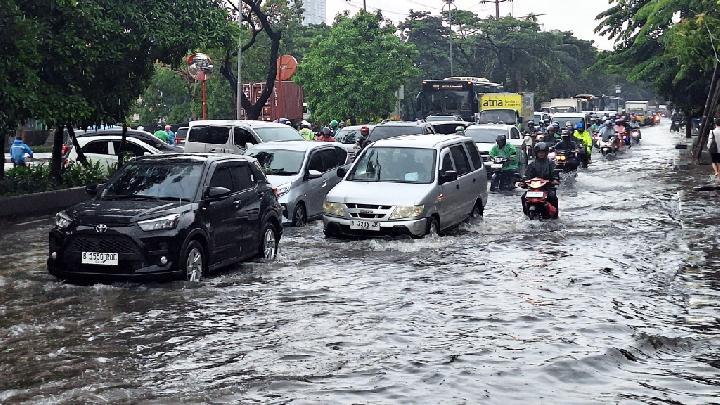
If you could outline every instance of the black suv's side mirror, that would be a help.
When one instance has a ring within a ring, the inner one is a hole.
[[[347,170],[346,169],[342,167],[338,167],[336,173],[338,177],[343,178],[346,176],[347,172]]]
[[[448,171],[441,172],[439,178],[439,184],[443,184],[455,181],[458,179],[458,175],[456,171],[452,170],[446,170]]]
[[[229,195],[231,192],[231,190],[227,188],[223,187],[211,187],[208,191],[207,196],[212,199],[220,198]]]

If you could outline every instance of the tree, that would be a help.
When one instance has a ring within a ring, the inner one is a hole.
[[[405,81],[417,73],[417,69],[413,66],[417,52],[414,46],[403,42],[395,35],[396,27],[388,22],[383,22],[381,15],[361,12],[351,18],[340,16],[327,35],[315,41],[300,65],[295,80],[303,86],[314,118],[318,120],[328,122],[333,119],[348,118],[352,121],[370,122],[375,119],[386,117],[392,112],[395,102],[394,94]]]

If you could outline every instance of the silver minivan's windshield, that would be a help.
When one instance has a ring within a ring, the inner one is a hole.
[[[508,136],[508,132],[506,129],[498,128],[468,128],[465,132],[465,136],[472,138],[475,143],[495,143],[498,136],[503,135]]]
[[[304,140],[298,131],[288,126],[281,127],[263,127],[254,129],[257,134],[263,142],[282,141],[302,141]]]
[[[263,150],[251,150],[247,152],[248,155],[256,158],[266,174],[271,175],[294,175],[299,173],[301,169],[305,155],[305,151],[300,151],[276,149],[267,149]]]
[[[156,161],[148,161],[146,162],[130,163],[121,169],[115,178],[106,186],[101,198],[105,200],[124,199],[144,199],[191,200],[195,197],[203,172],[203,163],[192,162],[184,163],[164,163]]]
[[[348,181],[369,182],[389,182],[423,184],[431,184],[434,180],[436,153],[434,149],[407,148],[401,147],[372,147],[365,151],[353,168],[347,179]]]
[[[373,129],[369,136],[369,140],[374,142],[375,141],[389,138],[398,136],[409,135],[419,135],[423,134],[423,129],[419,126],[406,126],[388,125],[386,126],[378,126]]]

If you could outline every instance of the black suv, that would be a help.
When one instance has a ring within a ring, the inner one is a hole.
[[[87,189],[95,198],[57,214],[55,227],[50,231],[48,267],[49,272],[59,278],[76,278],[82,276],[113,277],[168,276],[181,277],[198,282],[206,272],[243,260],[258,257],[268,260],[275,260],[282,231],[281,208],[271,187],[255,159],[243,156],[202,154],[170,154],[141,157],[133,160],[116,173],[106,184]]]

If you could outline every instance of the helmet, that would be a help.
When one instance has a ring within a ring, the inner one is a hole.
[[[496,139],[498,146],[504,147],[507,141],[507,139],[505,135],[499,135]]]
[[[329,127],[323,127],[321,131],[322,134],[326,136],[329,136],[331,133],[331,131]]]
[[[289,125],[290,123],[290,121],[286,118],[281,118],[278,120],[280,124]]]
[[[368,135],[370,131],[369,128],[370,127],[364,126],[362,128],[361,126],[360,133],[363,135]]]
[[[338,127],[339,124],[337,120],[332,120],[330,124],[330,126],[334,128]]]
[[[584,130],[585,128],[585,126],[583,122],[578,122],[575,127],[578,130]]]
[[[612,125],[612,123],[613,123],[611,119],[608,119],[605,121],[605,125]]]
[[[527,126],[530,127],[530,126],[534,126],[535,124],[534,120],[528,120],[527,122]]]
[[[536,144],[534,148],[534,152],[537,154],[539,152],[544,152],[548,153],[549,152],[549,148],[547,144],[544,142],[540,142]]]
[[[341,128],[344,128],[345,126],[345,122],[341,121],[339,124],[340,129]]]
[[[554,127],[559,130],[560,128],[560,124],[557,122],[555,122],[551,125]]]
[[[571,121],[566,121],[565,126],[567,128],[573,128],[573,125]]]
[[[456,133],[460,134],[464,134],[465,132],[465,127],[463,126],[457,126],[455,129]]]

